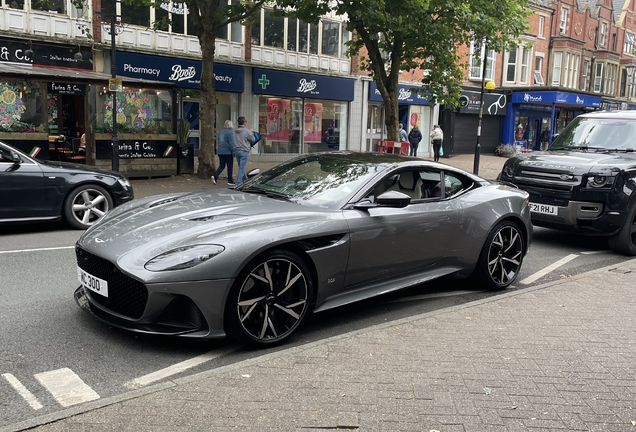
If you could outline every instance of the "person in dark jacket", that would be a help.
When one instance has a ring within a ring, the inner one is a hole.
[[[411,130],[408,135],[408,142],[409,140],[411,150],[410,151],[410,156],[417,156],[417,149],[422,138],[422,134],[416,124]]]
[[[234,136],[232,132],[233,124],[231,120],[226,120],[224,124],[224,128],[218,137],[218,143],[217,154],[219,158],[219,167],[212,177],[213,184],[216,184],[219,177],[227,165],[228,180],[227,184],[231,186],[235,185],[233,178],[233,167],[234,145]]]

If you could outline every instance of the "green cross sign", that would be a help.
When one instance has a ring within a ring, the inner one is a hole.
[[[265,74],[263,74],[261,78],[258,81],[258,82],[261,86],[263,90],[270,84],[270,82],[267,78]]]

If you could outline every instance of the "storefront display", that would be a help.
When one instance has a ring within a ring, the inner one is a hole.
[[[348,105],[353,99],[353,80],[348,79],[254,68],[252,87],[257,103],[258,111],[254,116],[258,121],[257,129],[264,139],[252,152],[259,154],[296,154],[347,148]]]

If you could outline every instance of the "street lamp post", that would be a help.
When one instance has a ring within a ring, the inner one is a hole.
[[[112,150],[112,170],[119,171],[119,140],[117,130],[117,100],[118,84],[116,84],[117,71],[116,56],[116,35],[123,32],[123,27],[117,24],[118,19],[117,10],[117,0],[111,0],[112,6],[112,14],[109,26],[104,26],[105,31],[111,35],[111,48],[110,55],[112,86],[109,82],[109,89],[112,99],[112,120],[113,126],[111,142]]]
[[[484,48],[484,54],[482,68],[482,76],[480,92],[479,112],[478,119],[477,141],[476,142],[474,154],[474,162],[473,173],[478,176],[480,160],[480,153],[481,149],[480,142],[482,123],[483,112],[484,96],[484,87],[490,92],[495,89],[495,84],[491,81],[485,82],[485,78],[487,65],[488,49],[487,43]]]
[[[629,103],[631,95],[632,77],[633,79],[634,72],[636,69],[636,64],[634,64],[630,59],[630,63],[625,66],[628,81],[626,85],[626,105],[627,103],[626,109],[629,109]]]

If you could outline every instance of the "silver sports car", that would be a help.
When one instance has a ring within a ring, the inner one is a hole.
[[[164,195],[135,200],[116,208],[82,235],[76,246],[79,286],[74,295],[79,305],[109,324],[138,332],[192,337],[217,338],[228,335],[248,343],[266,345],[280,342],[294,333],[309,312],[322,311],[445,276],[474,277],[484,288],[501,289],[515,282],[532,237],[528,193],[509,185],[485,180],[449,166],[396,155],[367,153],[335,152],[299,156],[251,178],[236,189]]]

